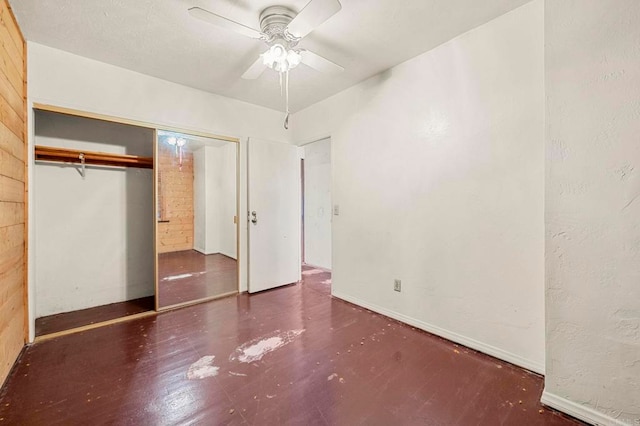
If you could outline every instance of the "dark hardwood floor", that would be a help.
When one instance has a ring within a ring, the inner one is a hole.
[[[215,254],[205,255],[194,250],[186,250],[177,252],[161,253],[158,257],[158,270],[159,280],[158,284],[159,300],[159,306],[163,307],[228,293],[238,290],[237,261],[222,254]]]
[[[85,309],[37,318],[35,322],[35,335],[40,336],[100,322],[111,320],[144,312],[155,310],[155,296],[151,296],[143,298],[94,307]]]
[[[158,425],[190,424],[313,425],[574,425],[582,423],[539,405],[544,380],[540,376],[331,297],[328,272],[304,275],[305,282],[249,296],[245,294],[49,340],[30,346],[23,353],[0,392],[0,424],[18,425],[89,424]]]

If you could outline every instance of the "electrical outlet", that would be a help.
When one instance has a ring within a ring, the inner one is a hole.
[[[339,214],[339,204],[338,206],[337,204],[333,206],[333,214],[334,216],[338,216]]]
[[[394,291],[401,292],[401,280],[399,279],[395,279],[394,282]]]

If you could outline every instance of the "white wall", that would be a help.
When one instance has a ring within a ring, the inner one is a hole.
[[[219,162],[215,156],[214,150],[217,148],[209,146],[205,146],[193,151],[194,193],[194,249],[204,254],[210,254],[219,253],[219,236],[217,232],[220,219],[215,207],[215,195],[218,189],[216,186],[215,171],[219,169]]]
[[[206,147],[202,147],[193,151],[193,195],[194,217],[193,249],[203,253],[206,252],[206,226],[207,222],[206,211],[206,194],[205,190],[206,184]]]
[[[565,0],[545,2],[545,39],[546,43],[545,72],[547,103],[546,142],[546,290],[547,370],[543,401],[591,422],[602,424],[640,424],[640,62],[640,3],[635,0]]]
[[[34,213],[31,230],[35,238],[32,247],[35,260],[34,288],[35,316],[38,317],[154,295],[153,176],[151,169],[87,167],[85,178],[81,177],[76,167],[55,163],[39,163],[35,165],[30,191],[33,195]],[[36,118],[35,144],[103,152],[149,156],[153,155],[153,132],[149,130],[50,113],[39,113]]]
[[[278,141],[289,141],[290,137],[282,125],[284,113],[180,85],[34,43],[28,42],[29,98],[31,102],[47,103],[70,108],[176,127],[238,137],[261,137]]]
[[[30,107],[35,103],[50,104],[85,111],[150,122],[162,125],[240,137],[240,212],[246,212],[246,164],[246,141],[249,136],[284,142],[290,142],[290,134],[282,128],[283,114],[279,112],[179,85],[51,48],[36,43],[28,42],[28,88],[29,122],[33,123],[33,113]],[[247,289],[246,244],[240,243],[240,291]],[[247,225],[244,214],[240,214],[240,241],[244,243],[247,239]],[[31,329],[30,336],[33,340],[33,326],[35,307],[34,300],[30,298],[29,305]],[[29,275],[34,275],[32,254],[29,261]],[[29,131],[29,145],[33,148],[33,127]],[[33,217],[33,202],[31,198],[29,217]],[[30,232],[30,244],[33,244],[34,234]],[[33,294],[34,289],[31,281],[29,294]],[[31,166],[29,179],[33,179],[33,168]],[[33,158],[31,153],[29,160],[33,164]]]
[[[331,139],[325,139],[304,146],[304,229],[305,263],[331,270],[331,221],[332,217],[331,196]]]
[[[543,67],[543,1],[536,0],[438,47],[292,116],[295,140],[304,142],[332,136],[333,203],[339,205],[340,214],[333,219],[333,294],[536,371],[544,372],[544,339],[543,118],[544,104]],[[402,293],[393,292],[393,278],[402,279]]]
[[[236,212],[236,144],[228,143],[220,147],[206,146],[194,151],[194,248],[205,254],[221,253],[236,260],[236,226],[232,220]]]
[[[220,184],[219,200],[218,202],[221,220],[219,225],[220,245],[220,253],[232,258],[236,260],[237,254],[236,226],[233,221],[234,215],[240,214],[236,212],[236,195],[237,191],[236,178],[237,174],[236,169],[236,146],[232,144],[227,144],[219,148],[220,164],[219,174]]]

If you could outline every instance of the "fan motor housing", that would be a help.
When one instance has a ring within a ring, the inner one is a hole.
[[[270,39],[277,38],[286,38],[285,30],[288,25],[296,15],[296,12],[284,6],[276,6],[278,5],[268,7],[261,12],[260,17],[260,24],[261,32],[267,35]]]

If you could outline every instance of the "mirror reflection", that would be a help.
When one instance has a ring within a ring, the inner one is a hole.
[[[157,225],[157,291],[159,308],[163,308],[233,293],[238,291],[237,240],[237,143],[170,132],[158,132],[156,157],[157,161],[156,213]]]

